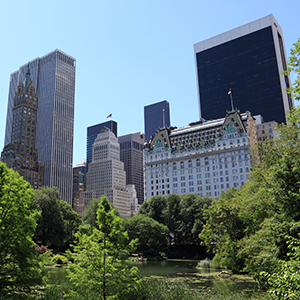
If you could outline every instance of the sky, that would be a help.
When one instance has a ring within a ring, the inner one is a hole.
[[[12,1],[0,0],[0,106],[0,151],[3,150],[10,74],[26,63],[58,48],[76,59],[76,74],[73,166],[86,157],[86,127],[110,120],[105,117],[112,113],[112,119],[118,123],[118,136],[144,131],[144,106],[166,99],[170,103],[171,125],[180,127],[199,119],[194,52],[194,44],[268,15],[273,14],[283,31],[286,51],[288,57],[293,44],[300,38],[300,23],[299,18],[300,0],[281,1],[277,0],[246,1],[240,0],[216,1],[190,0],[158,0],[145,1],[131,0],[90,1],[64,0]]]

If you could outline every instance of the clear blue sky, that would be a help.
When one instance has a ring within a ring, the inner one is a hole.
[[[97,1],[58,0],[46,1],[8,1],[0,0],[0,35],[1,41],[0,70],[0,152],[3,148],[9,83],[9,76],[22,65],[35,58],[43,56],[57,48],[76,58],[77,62],[76,75],[74,144],[74,165],[86,156],[86,127],[106,121],[106,116],[112,112],[114,120],[118,122],[118,135],[144,131],[143,106],[166,99],[170,104],[172,125],[182,126],[199,119],[193,44],[260,18],[272,13],[283,30],[287,53],[300,36],[300,0],[292,0],[284,2],[280,0],[245,1],[241,0],[191,1],[168,0],[134,1],[125,0]]]

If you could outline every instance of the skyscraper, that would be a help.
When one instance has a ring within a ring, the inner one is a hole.
[[[87,128],[87,143],[86,158],[86,162],[87,168],[88,170],[88,165],[92,160],[92,146],[99,133],[108,129],[115,134],[116,138],[117,136],[117,122],[111,120],[106,122],[105,122],[94,125]]]
[[[106,195],[108,199],[119,211],[121,216],[130,216],[131,212],[131,204],[132,200],[130,196],[131,194],[126,186],[126,173],[124,170],[124,164],[120,160],[120,147],[117,141],[117,139],[113,132],[108,129],[99,133],[92,147],[92,161],[90,162],[86,177],[86,191],[81,194],[79,202],[80,204],[84,200],[84,208],[88,205],[93,198],[99,198],[103,195]]]
[[[70,204],[72,203],[72,187],[73,141],[74,117],[75,79],[75,67],[76,60],[72,57],[57,49],[41,58],[37,58],[30,62],[30,67],[31,79],[39,96],[39,104],[37,116],[36,139],[36,147],[38,150],[38,160],[42,162],[45,166],[44,177],[44,185],[59,187],[61,198]],[[5,140],[5,146],[12,141],[12,123],[13,117],[12,110],[14,102],[14,94],[20,81],[24,80],[27,70],[27,63],[19,68],[20,69],[10,75],[10,80],[6,127]]]
[[[36,121],[38,109],[38,94],[37,94],[30,78],[29,64],[26,75],[23,82],[20,82],[15,92],[14,99],[12,127],[12,133],[11,142],[5,146],[1,154],[1,161],[5,162],[8,167],[18,171],[19,175],[23,176],[24,180],[28,181],[35,189],[43,187],[44,175],[44,165],[38,162],[38,151],[35,146],[36,142]]]
[[[143,147],[145,139],[143,134],[139,132],[138,133],[130,134],[118,137],[118,141],[120,145],[120,159],[124,164],[124,169],[126,173],[126,183],[127,185],[131,184],[135,185],[136,192],[137,194],[138,204],[142,204],[144,201],[144,188],[143,165]]]
[[[170,126],[170,119],[169,102],[165,100],[144,107],[144,118],[145,140],[149,141],[151,136],[155,134],[157,130],[166,126]]]
[[[285,121],[285,115],[294,105],[293,100],[287,93],[285,89],[290,86],[290,82],[289,77],[281,73],[287,68],[286,56],[282,30],[272,14],[263,18],[203,41],[194,45],[199,103],[200,118],[209,119],[214,119],[221,118],[226,110],[232,110],[231,101],[228,93],[230,88],[232,90],[233,102],[233,106],[237,108],[241,111],[250,111],[252,115],[256,115],[261,114],[266,122],[274,120],[280,123]]]

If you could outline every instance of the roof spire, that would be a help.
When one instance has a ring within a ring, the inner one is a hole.
[[[28,66],[26,76],[26,80],[29,79],[30,79],[30,72],[29,63],[28,61]]]

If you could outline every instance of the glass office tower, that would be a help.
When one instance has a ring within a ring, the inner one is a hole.
[[[230,88],[232,92],[233,102],[233,107],[237,108],[241,111],[250,111],[252,115],[256,115],[261,114],[266,122],[274,120],[280,123],[286,121],[285,116],[288,111],[294,106],[293,99],[287,94],[286,90],[290,85],[289,77],[282,74],[282,70],[286,70],[286,57],[282,31],[278,23],[272,15],[268,16],[219,35],[194,45],[199,103],[199,108],[200,118],[209,119],[215,119],[222,118],[226,110],[231,110],[231,100],[228,94]]]
[[[38,159],[45,165],[44,176],[44,185],[52,187],[55,186],[59,188],[62,199],[72,205],[72,185],[73,143],[74,119],[75,79],[76,60],[72,57],[57,49],[41,58],[37,58],[30,62],[31,79],[39,95],[39,107],[37,117],[36,140],[36,147],[38,150]],[[10,80],[6,127],[5,138],[5,145],[11,142],[12,132],[12,117],[13,97],[19,83],[25,76],[28,64],[27,63],[10,75]]]
[[[170,126],[170,117],[169,102],[165,100],[144,107],[144,123],[145,137],[145,141],[149,141],[152,135],[155,135],[156,131],[157,130],[166,126]]]
[[[126,173],[126,183],[127,185],[131,184],[135,185],[137,195],[138,203],[141,205],[144,201],[144,187],[143,164],[143,148],[145,140],[144,135],[140,132],[124,135],[118,138],[118,142],[120,145],[120,159],[124,164],[124,169]]]

